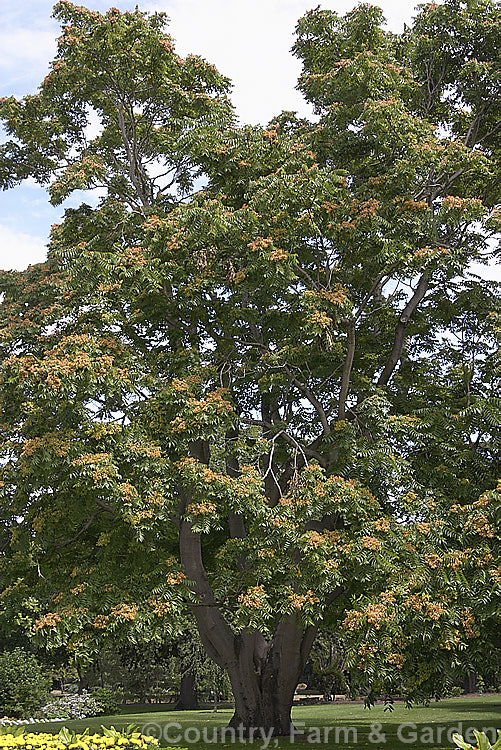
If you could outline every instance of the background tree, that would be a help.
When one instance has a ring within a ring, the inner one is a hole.
[[[496,287],[467,272],[471,260],[486,259],[500,222],[496,209],[495,84],[496,10],[490,2],[449,2],[424,7],[412,28],[399,37],[383,31],[381,11],[363,4],[343,18],[317,8],[299,22],[295,51],[304,64],[299,86],[318,111],[315,124],[284,112],[265,129],[232,127],[225,80],[199,58],[179,61],[162,31],[162,17],[110,12],[104,16],[60,2],[54,11],[66,26],[57,59],[36,97],[3,101],[1,113],[14,139],[3,148],[4,184],[31,174],[43,182],[62,169],[49,191],[56,202],[75,189],[99,184],[105,191],[98,206],[70,210],[52,232],[48,264],[2,278],[3,573],[13,582],[4,597],[6,610],[23,602],[33,632],[50,644],[67,643],[82,657],[119,632],[144,637],[157,622],[169,633],[187,601],[209,656],[229,673],[235,700],[234,724],[288,733],[293,694],[322,620],[351,636],[350,668],[358,665],[370,697],[403,690],[410,700],[440,693],[460,662],[471,668],[492,653],[500,582],[496,480],[499,430]],[[97,112],[102,132],[90,139],[85,127],[90,110]],[[202,174],[206,185],[187,195]]]
[[[50,678],[37,660],[34,654],[30,653],[19,647],[0,654],[0,699],[3,712],[5,716],[19,718],[30,716],[44,704],[50,688]]]
[[[335,696],[340,694],[356,696],[356,686],[352,684],[345,669],[346,659],[346,650],[344,642],[339,633],[333,632],[329,629],[324,629],[319,632],[313,645],[306,671],[309,689],[314,688],[323,694],[324,699],[330,701],[335,700]]]

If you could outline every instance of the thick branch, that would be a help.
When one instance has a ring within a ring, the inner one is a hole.
[[[319,417],[322,425],[324,437],[330,434],[331,430],[326,413],[322,405],[306,384],[294,377],[293,378],[293,382],[296,386],[310,403],[313,406]]]
[[[191,583],[191,588],[197,599],[190,607],[195,617],[202,642],[209,656],[219,665],[226,669],[235,657],[235,636],[219,609],[219,605],[214,596],[203,561],[201,537],[200,533],[193,531],[193,524],[183,519],[190,498],[183,488],[179,487],[180,506],[179,510],[180,520],[180,534],[179,541],[181,561],[188,579]],[[197,457],[199,461],[208,464],[210,452],[208,442],[201,440],[191,441],[189,446],[191,455]]]
[[[344,363],[342,377],[339,401],[338,417],[340,420],[345,418],[345,413],[346,401],[349,389],[351,375],[356,345],[356,333],[354,321],[349,320],[347,330],[347,351]]]
[[[391,353],[381,374],[378,381],[378,385],[383,386],[387,384],[390,379],[401,356],[405,340],[405,334],[412,315],[417,307],[424,297],[428,288],[429,282],[429,278],[427,274],[423,274],[413,295],[400,316],[398,324],[395,331],[395,337],[393,347]]]
[[[242,515],[235,513],[229,513],[228,519],[230,538],[246,538],[246,533],[244,519]],[[240,469],[238,459],[232,456],[226,458],[225,462],[227,474],[231,477],[236,477],[240,476]],[[236,439],[238,436],[238,431],[232,430],[227,432],[226,437],[227,441]],[[240,562],[243,566],[243,561]]]
[[[103,509],[103,511],[109,512],[110,514],[114,515],[116,514],[116,510],[110,505],[99,499],[100,498],[95,498],[95,501],[98,506]]]
[[[128,135],[122,103],[117,101],[118,124],[129,162],[129,176],[143,207],[149,207],[149,201],[144,191],[141,176],[138,177],[137,172],[140,168]]]
[[[220,612],[212,590],[202,558],[201,543],[201,537],[199,533],[193,531],[191,522],[182,521],[180,531],[180,550],[181,562],[188,578],[192,583],[192,589],[198,600],[191,608],[197,623],[202,642],[210,657],[222,667],[227,668],[234,658],[235,654],[235,637],[232,630]]]
[[[319,623],[308,625],[304,633],[300,649],[302,662],[305,663],[311,650],[314,641],[318,631]],[[344,592],[343,588],[339,586],[325,598],[325,606],[327,607]]]
[[[89,529],[96,517],[104,511],[100,510],[94,512],[88,520],[83,526],[77,533],[77,534],[70,539],[63,542],[53,544],[57,548],[62,548],[68,546],[76,541],[80,537]]]

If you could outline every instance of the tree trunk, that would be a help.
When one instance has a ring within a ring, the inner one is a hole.
[[[194,672],[190,671],[182,675],[181,681],[179,697],[175,705],[175,710],[195,710],[199,708],[198,700],[197,698],[195,677]]]
[[[244,643],[235,657],[234,664],[228,667],[228,672],[232,686],[235,702],[235,710],[230,725],[247,736],[254,734],[255,738],[264,732],[273,736],[289,736],[292,728],[291,712],[294,694],[303,666],[303,662],[294,651],[293,644],[283,644],[284,648],[277,647],[275,639],[267,645],[265,652],[261,659],[252,658],[248,645]],[[259,640],[260,636],[254,636],[254,641]],[[297,631],[303,631],[298,626]]]
[[[477,676],[475,672],[470,672],[467,676],[465,682],[465,691],[468,693],[475,693],[477,690]]]
[[[257,631],[234,632],[225,619],[214,597],[203,562],[200,534],[193,531],[191,523],[184,521],[180,524],[180,545],[181,559],[198,601],[191,606],[202,642],[210,658],[227,671],[231,682],[235,701],[235,713],[229,725],[243,735],[258,738],[262,732],[269,736],[289,736],[292,728],[291,713],[294,693],[302,673],[317,631],[317,625],[303,626],[298,614],[290,615],[279,623],[271,640],[267,640]],[[326,605],[342,593],[339,587],[328,599]]]
[[[295,614],[279,624],[272,640],[267,642],[260,633],[243,633],[237,636],[233,658],[227,669],[232,686],[235,702],[235,712],[229,725],[247,736],[289,736],[293,728],[291,712],[295,690],[300,679],[316,633],[316,627],[304,628]]]
[[[85,678],[81,668],[79,664],[76,668],[78,680],[78,694],[81,695],[85,689],[86,685],[85,682]]]

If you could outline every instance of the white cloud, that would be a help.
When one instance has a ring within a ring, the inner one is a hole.
[[[34,91],[47,72],[50,60],[54,58],[56,51],[57,22],[51,18],[53,0],[0,0],[0,95],[14,95],[19,97]]]
[[[290,52],[294,39],[294,29],[299,18],[318,3],[314,0],[233,0],[155,0],[140,5],[141,9],[165,11],[171,19],[170,30],[176,42],[176,50],[184,56],[189,53],[200,54],[216,65],[220,72],[230,77],[234,85],[232,100],[242,123],[265,123],[282,110],[296,110],[305,117],[311,110],[295,87],[300,71],[300,63]],[[410,23],[415,7],[415,0],[380,0],[377,4],[382,6],[391,29],[400,32],[404,22]],[[322,3],[322,7],[344,14],[356,5],[356,0],[331,0]]]
[[[170,30],[176,42],[176,49],[183,56],[190,53],[200,54],[216,66],[222,74],[229,76],[233,84],[232,100],[242,123],[265,123],[283,109],[296,109],[305,114],[309,111],[295,87],[300,70],[299,63],[290,53],[295,25],[298,19],[309,6],[304,0],[295,0],[283,3],[278,0],[257,0],[251,3],[246,0],[202,2],[198,0],[159,0],[146,4],[145,9],[166,11],[171,19]]]
[[[31,29],[5,29],[0,32],[0,68],[5,69],[17,68],[22,60],[22,66],[28,64],[39,64],[46,65],[54,55],[56,47],[54,34],[50,31]]]
[[[501,282],[501,263],[495,263],[492,261],[487,264],[475,263],[470,263],[469,269],[473,274],[477,275],[486,280]]]
[[[88,141],[92,140],[96,138],[102,133],[103,127],[101,119],[97,111],[92,108],[90,108],[88,112],[88,122],[87,126],[85,130],[85,135]]]
[[[48,69],[48,63],[55,56],[56,47],[54,34],[49,31],[30,29],[4,29],[0,30],[0,74],[3,78],[2,85],[2,93],[8,94],[13,93],[17,95],[27,93],[30,88],[34,70],[40,70],[42,79]]]
[[[11,228],[3,224],[0,224],[0,268],[3,270],[22,270],[31,264],[42,262],[46,259],[46,248],[44,239]]]

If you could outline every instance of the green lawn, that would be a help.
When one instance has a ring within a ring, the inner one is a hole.
[[[288,739],[272,739],[268,747],[304,750],[312,750],[316,748],[374,750],[400,750],[419,747],[425,750],[454,749],[447,736],[451,728],[460,725],[463,732],[470,728],[501,728],[501,695],[447,699],[424,707],[408,708],[398,703],[391,714],[380,705],[368,711],[362,704],[342,704],[296,707],[292,714],[297,727],[301,727],[310,738],[306,741],[304,735],[293,742]],[[79,731],[88,726],[97,730],[101,724],[120,727],[133,722],[145,732],[161,737],[161,745],[176,744],[198,750],[215,745],[214,731],[226,726],[232,713],[228,708],[215,713],[210,710],[176,712],[170,711],[145,711],[121,714],[117,716],[65,722],[66,726]],[[55,732],[62,724],[37,724],[34,729]],[[266,741],[259,737],[253,744],[255,750],[266,747]],[[232,741],[228,736],[225,741],[218,741],[220,747],[231,747]]]

